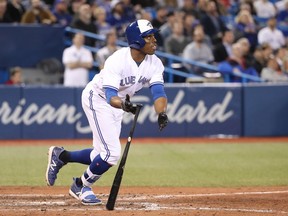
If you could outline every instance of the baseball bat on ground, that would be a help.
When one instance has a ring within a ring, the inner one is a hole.
[[[123,174],[124,173],[124,169],[126,162],[130,146],[135,128],[140,111],[143,106],[144,105],[138,104],[137,105],[136,111],[133,122],[125,148],[119,165],[115,176],[114,179],[113,184],[111,188],[106,207],[107,210],[114,210],[114,208],[116,200],[121,183]]]

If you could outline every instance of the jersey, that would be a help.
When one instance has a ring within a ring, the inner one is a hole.
[[[160,59],[155,55],[146,55],[145,59],[141,62],[139,66],[137,64],[132,58],[131,53],[129,47],[125,47],[113,53],[106,61],[103,68],[100,73],[95,76],[90,83],[93,85],[95,90],[105,99],[105,92],[104,88],[108,87],[114,89],[118,91],[118,95],[121,99],[125,99],[126,94],[132,96],[141,89],[145,86],[151,86],[155,84],[164,84],[163,76],[164,66]]]

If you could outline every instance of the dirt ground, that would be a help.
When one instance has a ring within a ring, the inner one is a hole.
[[[226,188],[178,188],[128,187],[124,187],[120,189],[115,206],[114,211],[107,211],[105,206],[110,189],[106,187],[101,187],[97,188],[98,197],[102,200],[103,204],[99,206],[83,206],[78,200],[68,195],[68,188],[64,187],[24,187],[21,186],[17,187],[0,187],[0,216],[24,215],[29,216],[44,216],[42,215],[56,216],[75,215],[80,216],[84,215],[119,216],[141,216],[145,215],[156,216],[164,216],[189,215],[206,216],[211,215],[215,216],[242,215],[248,216],[281,215],[288,215],[288,187]]]
[[[68,195],[69,188],[57,186],[53,187],[33,187],[19,186],[15,187],[9,186],[0,187],[0,188],[0,216],[41,216],[45,215],[54,216],[80,216],[84,215],[119,216],[176,216],[180,215],[189,216],[237,216],[241,215],[248,216],[288,215],[288,186],[278,187],[266,187],[216,188],[184,188],[174,187],[170,188],[166,187],[121,187],[117,199],[114,211],[107,211],[105,206],[110,188],[106,187],[98,187],[93,189],[104,204],[97,206],[84,206],[76,199]],[[1,141],[0,145],[12,145],[16,143],[22,145],[53,145],[53,141],[32,141]],[[287,142],[288,138],[280,138],[272,141],[281,142]],[[253,142],[253,139],[242,139],[242,142]],[[68,140],[69,144],[79,143],[79,141]],[[191,142],[192,139],[181,139],[182,142]],[[145,139],[140,142],[148,141],[152,141],[148,139]],[[272,140],[265,138],[263,142]],[[213,142],[213,140],[207,140],[207,142]],[[196,138],[193,142],[198,142]],[[59,145],[59,141],[54,141]],[[216,143],[220,140],[214,140]],[[157,140],[158,143],[163,141]],[[260,142],[258,137],[256,140]],[[66,140],[61,144],[65,144]]]

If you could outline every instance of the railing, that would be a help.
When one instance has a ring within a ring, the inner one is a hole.
[[[219,72],[218,67],[214,65],[212,65],[206,64],[191,60],[182,58],[178,56],[167,53],[160,51],[156,51],[156,55],[161,58],[166,60],[165,61],[165,71],[163,72],[167,73],[168,78],[167,82],[172,83],[174,79],[174,75],[180,76],[185,78],[200,79],[204,80],[203,76],[201,76],[178,70],[172,67],[174,63],[188,64],[194,66],[196,66],[205,70],[212,73]],[[234,73],[232,70],[231,73],[223,75],[224,82],[230,82],[230,77],[231,75],[236,76],[241,78],[242,83],[245,83],[249,81],[256,82],[262,82],[264,81],[260,78],[255,76],[249,75],[242,73]],[[75,33],[80,32],[84,35],[88,37],[90,37],[97,40],[104,41],[106,37],[100,36],[102,35],[95,34],[77,29],[74,29],[70,27],[66,27],[65,29],[66,33]],[[99,50],[98,48],[86,46],[86,48],[90,50],[91,52],[95,53]],[[125,42],[118,40],[116,41],[117,45],[122,46],[126,46],[129,45]],[[67,37],[65,42],[67,46],[71,44],[71,38]],[[97,62],[94,62],[94,66],[98,66]]]

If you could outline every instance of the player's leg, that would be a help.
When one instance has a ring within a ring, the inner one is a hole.
[[[93,135],[93,143],[94,149],[91,153],[91,163],[81,177],[73,179],[73,183],[70,189],[69,194],[78,199],[85,205],[96,205],[102,203],[95,195],[92,191],[91,187],[111,166],[116,164],[120,157],[121,149],[119,138],[123,111],[119,110],[119,111],[113,108],[109,105],[102,98],[97,95],[93,95],[93,92],[89,92],[89,95],[83,94],[82,99],[82,105],[85,113],[89,122]],[[89,100],[84,98],[86,95]]]
[[[91,148],[87,148],[89,149],[85,149],[77,151],[71,151],[65,150],[59,155],[59,159],[65,163],[78,163],[88,165],[91,163],[90,155],[93,149]]]
[[[48,163],[46,173],[46,181],[48,186],[53,186],[56,180],[58,172],[66,163],[65,163],[59,159],[59,155],[64,151],[64,148],[62,147],[51,146],[48,151]]]
[[[88,149],[84,149],[79,151],[68,151],[66,150],[62,147],[51,146],[49,149],[48,154],[48,162],[46,174],[46,181],[48,186],[52,186],[54,185],[57,178],[57,175],[59,171],[62,167],[68,163],[73,163],[73,162],[87,165],[91,164],[91,162],[90,155],[93,149],[92,148]]]

